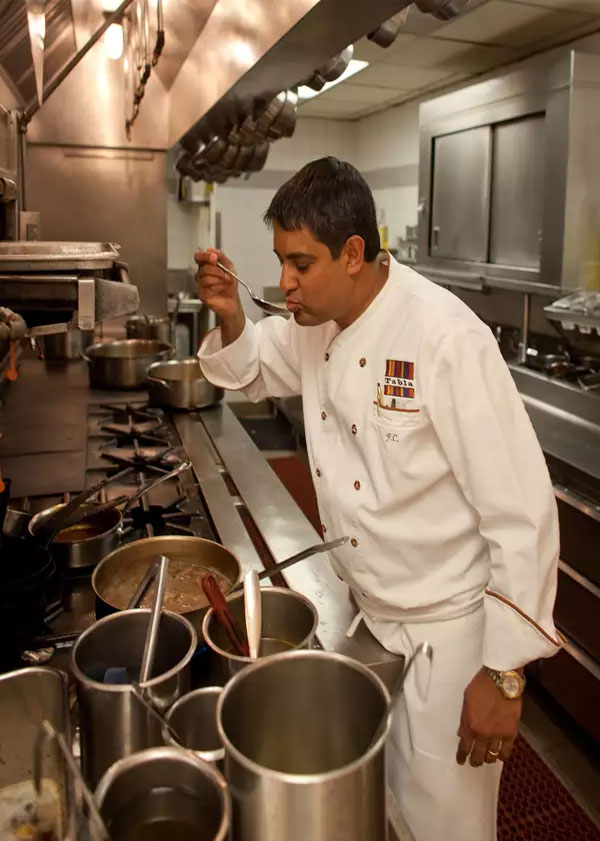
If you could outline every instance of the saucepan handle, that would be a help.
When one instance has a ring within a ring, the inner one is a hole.
[[[165,380],[151,375],[147,375],[145,379],[149,382],[156,383],[168,388],[169,387],[169,383]]]

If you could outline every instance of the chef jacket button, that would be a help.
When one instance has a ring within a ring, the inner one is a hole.
[[[365,367],[366,363],[366,359],[364,357],[360,359],[359,362],[360,367]]]
[[[326,352],[324,356],[325,361],[327,362],[330,358],[330,354]]]
[[[358,489],[359,491],[361,486],[360,481],[356,480],[354,483],[354,489],[358,491]]]
[[[351,428],[352,434],[355,435],[357,434],[358,430],[356,424],[353,424]]]
[[[321,417],[323,421],[326,420],[327,416],[326,412],[322,410]]]
[[[356,538],[352,538],[350,542],[351,542],[352,547],[356,548],[358,545],[358,541]]]
[[[316,471],[316,475],[318,479],[321,475],[321,473],[320,469],[317,468]]]

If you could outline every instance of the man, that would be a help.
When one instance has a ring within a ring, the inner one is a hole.
[[[562,643],[551,620],[557,579],[558,529],[553,491],[539,445],[508,370],[489,330],[459,299],[381,252],[372,195],[359,173],[348,164],[327,157],[309,164],[279,189],[264,217],[274,231],[274,249],[282,267],[280,284],[293,319],[271,317],[254,324],[245,318],[235,282],[215,265],[217,258],[230,266],[224,254],[212,250],[196,253],[198,295],[220,318],[220,328],[207,336],[198,354],[205,376],[220,387],[244,390],[251,400],[302,394],[308,451],[324,532],[333,537],[348,533],[352,540],[332,555],[334,569],[349,585],[371,631],[388,650],[409,655],[423,639],[433,644],[434,658],[429,693],[424,700],[417,673],[410,676],[396,708],[388,752],[388,779],[417,841],[495,841],[496,807],[501,765],[510,756],[521,712],[522,667],[531,660],[552,655]]]

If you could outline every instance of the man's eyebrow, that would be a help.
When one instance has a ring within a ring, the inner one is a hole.
[[[299,259],[307,259],[311,261],[315,261],[317,259],[315,255],[309,253],[301,252],[291,252],[284,255],[286,259],[294,260]],[[277,256],[280,255],[276,252]]]

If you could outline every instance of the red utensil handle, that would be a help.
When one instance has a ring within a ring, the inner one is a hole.
[[[201,583],[202,588],[209,603],[213,609],[218,620],[223,626],[236,652],[242,656],[248,657],[250,652],[247,642],[242,635],[237,625],[236,621],[228,607],[226,600],[216,580],[212,574],[207,573],[202,576]]]

